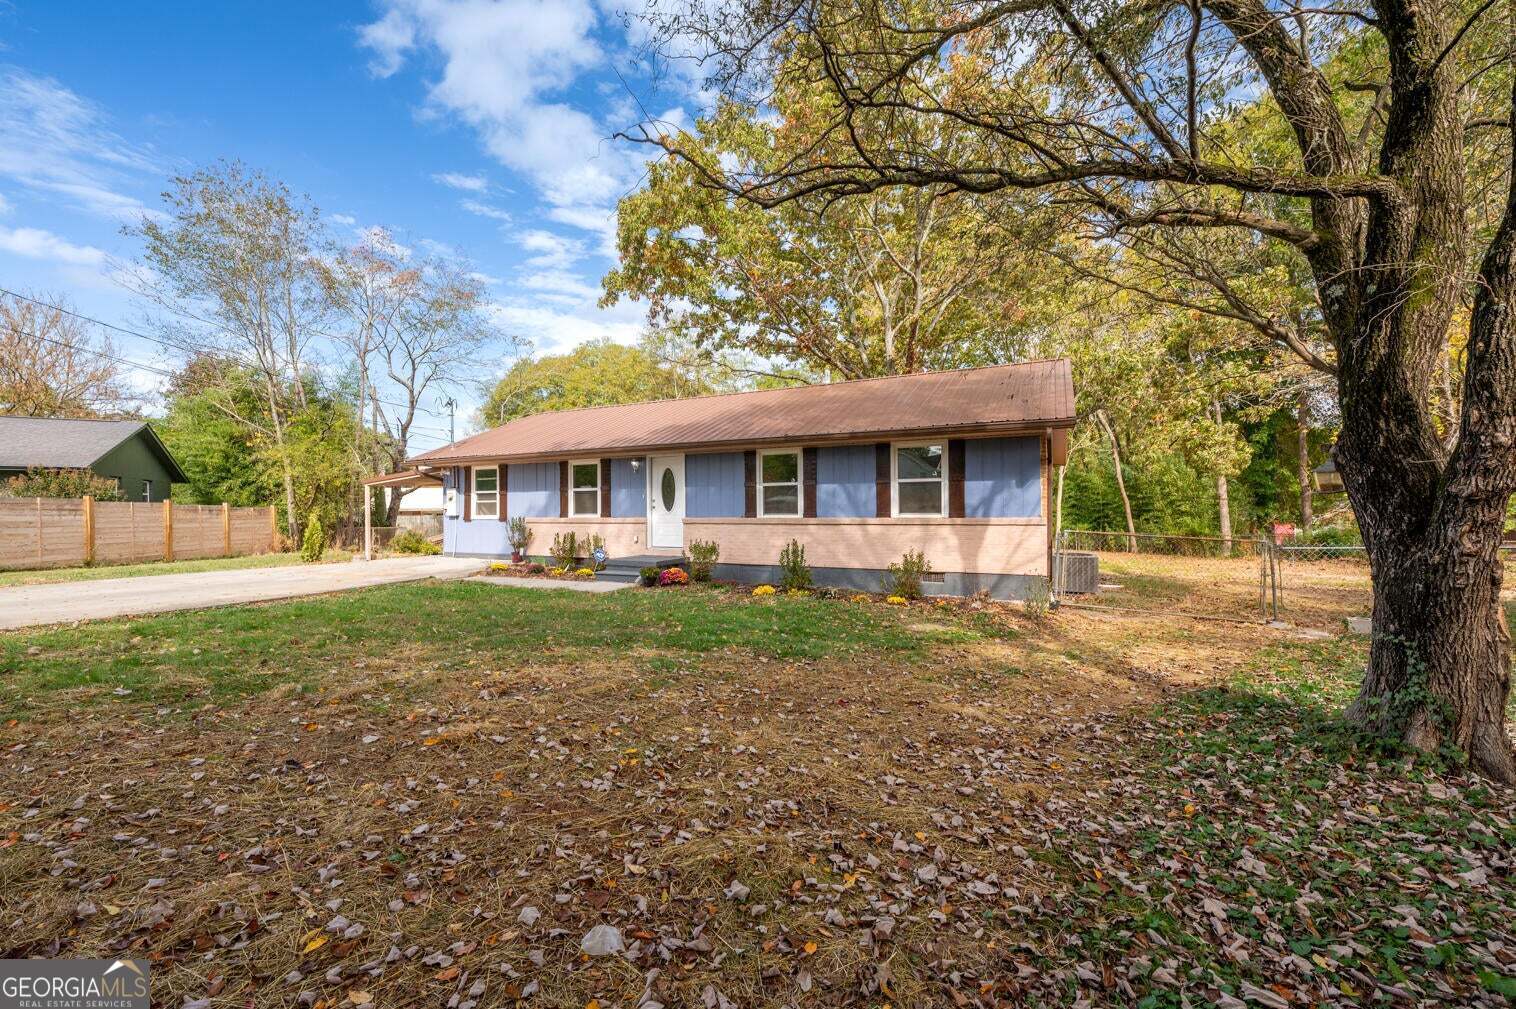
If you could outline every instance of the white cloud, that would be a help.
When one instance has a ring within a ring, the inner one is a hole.
[[[488,180],[482,175],[468,175],[452,172],[432,174],[432,179],[439,184],[455,189],[478,193],[485,193],[489,187]]]
[[[625,345],[634,345],[641,336],[643,325],[640,313],[603,312],[593,313],[562,310],[543,304],[541,298],[512,299],[491,306],[489,313],[498,327],[505,331],[530,341],[536,354],[553,354],[565,352],[582,343],[598,339],[609,339]]]
[[[11,178],[27,188],[64,196],[76,206],[91,213],[118,220],[133,220],[148,211],[139,199],[119,191],[123,185],[144,175],[162,176],[166,168],[152,149],[133,145],[111,130],[104,110],[53,79],[11,69],[0,82],[0,176]]]
[[[357,221],[354,216],[343,214],[332,214],[329,219],[336,224],[347,226],[351,226],[356,225]]]
[[[99,266],[104,264],[106,256],[104,250],[91,246],[73,244],[48,231],[35,228],[10,228],[0,227],[0,250],[21,256],[76,266]]]
[[[523,249],[533,254],[527,264],[540,269],[553,269],[560,270],[572,265],[584,257],[584,243],[546,230],[537,229],[523,232],[516,239]]]
[[[440,76],[430,84],[429,111],[454,116],[476,129],[486,150],[504,165],[528,176],[551,204],[607,204],[629,185],[641,168],[635,156],[607,140],[613,130],[565,101],[565,92],[586,72],[601,70],[610,59],[594,36],[602,15],[590,0],[502,0],[496,4],[469,0],[386,0],[384,17],[360,31],[360,41],[376,55],[371,66],[381,77],[395,73],[415,50],[435,51],[443,58]]]
[[[513,218],[509,212],[500,208],[473,199],[466,199],[460,202],[460,207],[469,213],[503,222],[510,222]]]
[[[2,193],[0,195],[0,216],[8,215],[12,209],[11,205]]]

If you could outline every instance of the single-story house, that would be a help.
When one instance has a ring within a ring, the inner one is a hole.
[[[612,558],[681,558],[693,541],[714,541],[721,549],[715,577],[753,583],[776,582],[780,551],[792,538],[803,544],[817,584],[878,591],[884,571],[908,551],[922,550],[934,573],[926,588],[938,594],[964,595],[983,590],[998,598],[1017,598],[1050,570],[1049,474],[1065,460],[1075,410],[1070,364],[1059,360],[538,414],[522,418],[410,459],[417,473],[443,476],[445,554],[491,558],[510,556],[506,519],[522,515],[533,532],[529,553],[545,556],[556,532],[599,534]]]
[[[187,476],[148,424],[143,421],[46,418],[0,415],[0,481],[34,468],[89,470],[102,477],[115,481],[126,501],[161,501],[170,498],[172,482],[187,482]]]

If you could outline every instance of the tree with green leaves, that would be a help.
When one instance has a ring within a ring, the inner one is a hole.
[[[649,326],[715,352],[737,352],[750,360],[795,364],[822,379],[845,380],[959,366],[971,345],[1002,361],[1016,329],[1025,323],[1041,269],[1027,249],[987,223],[974,198],[946,187],[881,190],[830,205],[822,215],[793,202],[765,211],[750,203],[725,199],[687,161],[667,160],[650,165],[646,186],[621,201],[618,213],[619,265],[604,277],[605,304],[628,298],[647,302]],[[808,89],[785,89],[761,114],[753,106],[724,101],[689,137],[704,162],[741,164],[754,171],[767,171],[799,153],[815,109]],[[951,145],[950,133],[936,139]]]
[[[308,407],[306,379],[313,345],[330,313],[318,260],[322,237],[317,209],[282,184],[235,162],[223,162],[172,180],[162,216],[146,216],[126,230],[143,242],[143,269],[129,275],[138,291],[164,312],[163,336],[189,355],[200,354],[210,364],[226,363],[253,376],[258,405],[256,413],[238,408],[232,395],[217,401],[227,417],[264,439],[278,460],[289,533],[298,542],[302,512],[297,509],[295,462],[288,429],[293,416]]]
[[[621,404],[703,395],[713,390],[698,374],[692,375],[666,365],[647,350],[602,340],[585,343],[565,354],[520,359],[489,392],[476,417],[479,427],[493,427],[523,416],[548,411]]]
[[[690,167],[714,192],[783,214],[790,203],[839,204],[902,188],[974,194],[1017,193],[1060,207],[1160,275],[1129,282],[1143,296],[1236,320],[1336,381],[1342,426],[1334,451],[1368,551],[1375,590],[1372,654],[1351,718],[1374,735],[1421,750],[1445,750],[1500,781],[1516,781],[1516,756],[1506,726],[1510,660],[1498,554],[1508,503],[1516,489],[1516,178],[1511,159],[1515,107],[1509,25],[1488,0],[1413,6],[1390,0],[1334,5],[1218,0],[1159,6],[1100,0],[938,1],[861,5],[845,0],[739,0],[715,6],[692,0],[655,3],[652,34],[709,61],[716,85],[739,103],[801,87],[813,94],[815,113],[785,160],[736,164],[713,157],[701,137],[647,123],[637,136]],[[1206,252],[1212,235],[1234,231],[1304,272],[1311,297],[1306,315],[1292,315],[1293,293],[1260,272],[1238,278]],[[1261,152],[1226,127],[1241,94],[1256,94],[1255,113],[1289,139],[1277,156]],[[1456,384],[1441,379],[1453,343],[1464,347]],[[936,127],[956,132],[953,146],[938,144]],[[1436,407],[1439,384],[1451,394],[1444,410]]]

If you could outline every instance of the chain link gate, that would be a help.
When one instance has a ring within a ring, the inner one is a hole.
[[[1062,530],[1054,542],[1052,593],[1060,605],[1143,612],[1158,612],[1260,623],[1278,619],[1281,607],[1278,553],[1270,541],[1260,537],[1213,537],[1077,530]]]

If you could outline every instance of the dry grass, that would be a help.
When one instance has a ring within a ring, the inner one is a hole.
[[[1264,647],[1292,648],[1292,639],[1261,627],[1215,635],[1213,625],[1063,612],[1036,626],[1003,609],[867,606],[881,624],[950,629],[925,657],[887,648],[781,659],[736,646],[692,654],[648,637],[636,647],[587,655],[544,647],[458,660],[472,642],[427,639],[398,654],[354,651],[330,662],[311,690],[294,678],[252,696],[200,695],[161,707],[128,699],[84,709],[67,689],[42,697],[0,737],[0,955],[145,956],[155,961],[155,1004],[210,998],[217,1005],[505,1005],[525,997],[537,1005],[868,1005],[1021,1004],[1024,972],[1067,956],[1057,932],[1027,925],[1090,881],[1075,852],[1048,834],[1047,813],[1092,803],[1091,754],[1127,752],[1122,727],[1141,712],[1238,675]],[[619,927],[634,955],[590,959],[578,952],[581,935],[600,922]],[[699,606],[741,608],[771,604],[710,595]]]

